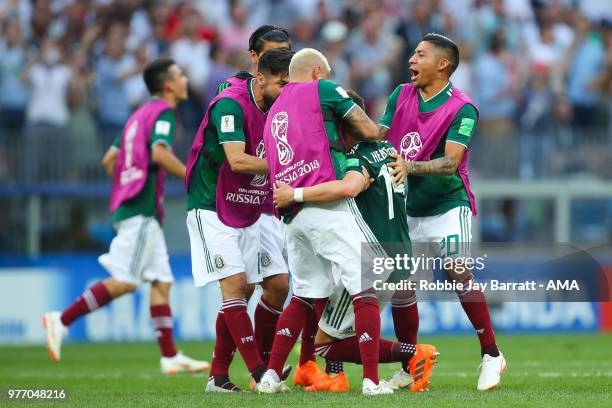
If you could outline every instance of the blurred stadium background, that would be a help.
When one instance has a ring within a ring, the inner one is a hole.
[[[63,308],[90,283],[107,275],[97,263],[97,255],[106,250],[114,232],[107,206],[110,184],[98,162],[132,110],[148,96],[140,74],[147,61],[167,54],[189,73],[191,99],[179,107],[180,127],[176,149],[183,161],[203,112],[221,81],[238,70],[248,68],[247,39],[259,24],[272,23],[289,29],[295,50],[316,46],[329,57],[335,81],[364,95],[370,116],[377,121],[394,86],[408,79],[407,59],[422,35],[434,31],[448,35],[460,44],[462,61],[451,81],[473,97],[482,114],[471,152],[472,183],[481,210],[473,231],[476,240],[487,242],[563,242],[589,246],[611,242],[612,233],[612,0],[235,0],[83,0],[0,0],[0,344],[40,343],[45,339],[39,318],[45,310]],[[191,278],[183,183],[172,179],[166,200],[168,216],[164,228],[176,279],[172,297],[179,339],[212,339],[219,294],[214,284],[196,291]],[[493,320],[499,332],[612,330],[610,303],[543,303],[494,305]],[[80,341],[141,341],[155,338],[148,316],[148,287],[137,294],[121,299],[72,326],[69,339]],[[430,334],[472,332],[458,304],[446,303],[421,306],[421,331]],[[530,266],[514,258],[508,266],[523,269]],[[383,329],[389,334],[391,320],[386,318]]]

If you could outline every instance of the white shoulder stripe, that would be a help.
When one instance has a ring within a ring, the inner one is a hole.
[[[467,149],[468,147],[468,146],[464,144],[457,141],[449,140],[447,140],[447,143],[455,143],[460,145]]]
[[[357,106],[357,104],[353,103],[353,104],[347,111],[343,116],[342,118],[346,117],[351,110]]]

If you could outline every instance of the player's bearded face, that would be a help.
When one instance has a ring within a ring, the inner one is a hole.
[[[272,75],[264,79],[263,88],[263,99],[265,106],[265,110],[269,110],[272,105],[280,93],[281,89],[289,82],[288,77],[288,73],[282,73],[284,74]]]

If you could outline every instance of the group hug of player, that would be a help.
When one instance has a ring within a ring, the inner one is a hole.
[[[469,256],[471,218],[476,209],[467,174],[468,146],[479,116],[473,102],[448,81],[458,64],[460,52],[451,40],[437,33],[424,36],[410,60],[411,83],[399,85],[390,96],[385,113],[377,125],[365,114],[362,98],[330,80],[331,66],[319,51],[307,48],[293,54],[289,35],[283,28],[267,25],[257,28],[248,42],[254,72],[240,72],[220,85],[218,94],[209,104],[190,151],[186,166],[171,152],[176,126],[174,107],[187,98],[187,80],[181,69],[170,59],[153,60],[144,70],[144,81],[153,97],[129,117],[121,135],[101,161],[114,182],[110,202],[117,234],[99,262],[112,276],[90,287],[64,312],[47,312],[42,320],[47,330],[47,347],[53,360],[59,360],[62,340],[74,320],[137,288],[141,282],[151,282],[151,312],[161,352],[161,372],[210,371],[206,392],[241,392],[229,379],[229,368],[237,348],[251,375],[251,388],[262,393],[286,392],[291,367],[284,364],[301,335],[300,359],[292,381],[310,391],[349,391],[342,362],[354,362],[363,365],[363,395],[389,394],[406,386],[415,392],[427,390],[438,353],[433,345],[417,344],[419,320],[416,293],[398,290],[386,299],[362,281],[362,259],[412,253],[411,242],[432,243],[434,256]],[[187,195],[187,224],[191,245],[192,271],[196,287],[217,281],[224,299],[216,319],[216,339],[212,364],[187,357],[175,348],[169,290],[173,279],[162,229],[164,179],[166,172],[185,180]],[[459,299],[480,340],[482,360],[477,390],[495,389],[507,364],[497,347],[484,294],[476,289],[458,292]],[[380,311],[390,302],[397,342],[380,339]],[[389,381],[378,379],[378,363],[401,362],[401,367]],[[263,292],[255,311],[254,328],[246,309],[255,285],[260,285]],[[450,279],[466,283],[473,279],[470,273],[447,272]],[[385,276],[386,280],[406,279],[397,270]],[[287,307],[283,309],[289,290],[289,270],[293,293]],[[318,367],[315,354],[326,359],[325,371]],[[396,243],[391,252],[383,243]]]

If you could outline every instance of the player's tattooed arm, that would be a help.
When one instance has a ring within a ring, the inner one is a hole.
[[[362,167],[362,172],[354,171],[348,171],[342,180],[336,180],[323,183],[313,186],[303,188],[303,202],[327,202],[356,197],[360,193],[368,188],[373,181],[366,169]],[[289,206],[295,203],[295,189],[287,184],[276,182],[276,188],[273,193],[274,204],[276,208],[281,209]]]
[[[355,105],[346,115],[343,120],[350,128],[353,134],[361,141],[379,140],[380,138],[378,127],[359,106]]]
[[[386,127],[381,125],[378,125],[378,135],[381,140],[386,138],[389,132],[389,128]]]
[[[397,154],[389,155],[397,160],[388,165],[394,169],[390,173],[394,178],[396,184],[402,182],[407,175],[427,176],[438,175],[450,175],[456,173],[465,152],[465,147],[459,143],[447,142],[445,146],[445,156],[427,161],[405,161],[402,157]]]
[[[105,153],[101,161],[101,164],[107,174],[111,177],[113,177],[115,165],[118,157],[119,149],[112,145]]]
[[[245,143],[239,142],[226,142],[222,144],[228,163],[233,171],[237,173],[243,173],[256,175],[261,174],[268,174],[268,166],[266,160],[246,153],[245,150]]]

